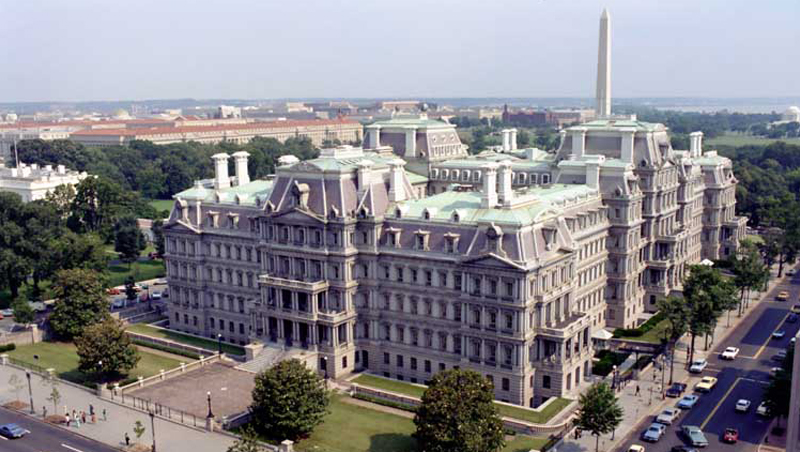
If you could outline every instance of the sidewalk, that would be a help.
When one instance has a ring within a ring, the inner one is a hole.
[[[601,452],[613,451],[632,431],[636,431],[651,421],[651,417],[659,413],[662,409],[675,404],[676,400],[671,398],[661,399],[661,372],[654,364],[647,371],[640,373],[639,379],[632,381],[618,392],[619,402],[624,411],[623,421],[614,433],[600,436],[599,448]],[[723,315],[715,330],[713,344],[710,340],[708,350],[704,350],[705,340],[699,336],[696,340],[695,359],[705,357],[714,350],[715,344],[722,343],[735,328],[757,305],[783,278],[778,279],[776,270],[765,292],[753,292],[750,296],[749,307],[741,318],[734,313],[731,316],[731,325],[727,327],[727,315]],[[685,382],[690,389],[701,377],[687,373],[686,364],[688,347],[691,339],[687,333],[676,347],[673,382]],[[594,452],[596,438],[585,431],[580,439],[575,439],[574,432],[565,438],[556,448],[560,452]],[[669,365],[666,365],[664,379],[665,386],[669,388]],[[640,389],[640,395],[634,395],[637,384]]]
[[[147,430],[138,442],[148,445],[152,444],[150,417],[144,413],[103,400],[90,392],[59,381],[57,388],[61,396],[57,414],[64,414],[64,406],[71,413],[73,409],[86,412],[88,418],[89,404],[93,404],[98,423],[81,424],[80,429],[74,426],[70,427],[71,431],[112,446],[120,448],[124,447],[124,434],[127,432],[132,442],[136,439],[133,429],[135,422],[140,420]],[[155,418],[155,428],[157,449],[161,451],[174,452],[224,452],[234,442],[233,438],[220,434],[205,432],[157,418]],[[46,400],[51,391],[51,386],[43,383],[43,379],[35,374],[31,374],[31,379],[36,416],[41,419],[43,407],[46,407],[48,416],[53,414],[53,403]],[[15,373],[22,381],[26,380],[25,372],[11,366],[0,366],[0,382],[7,382]],[[16,400],[16,395],[10,385],[3,383],[0,387],[0,404]],[[24,390],[20,391],[20,400],[29,403],[27,381]],[[108,420],[102,421],[104,408],[107,412]]]

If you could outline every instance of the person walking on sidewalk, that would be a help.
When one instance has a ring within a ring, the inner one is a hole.
[[[105,421],[107,421],[107,412],[105,408],[103,408],[102,412],[104,422]]]
[[[69,413],[68,412],[65,416],[66,425],[69,429],[71,422],[71,418]]]
[[[637,384],[635,388],[635,395],[638,396],[640,395],[640,388],[638,384]]]
[[[129,446],[130,444],[130,440],[129,436],[126,431],[124,438],[124,439],[126,446]]]

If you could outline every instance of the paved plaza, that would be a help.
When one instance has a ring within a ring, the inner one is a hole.
[[[255,374],[235,369],[232,364],[217,362],[141,389],[126,392],[130,395],[189,413],[202,418],[206,416],[208,411],[207,393],[211,392],[213,413],[220,421],[225,416],[230,416],[247,410],[250,404]]]

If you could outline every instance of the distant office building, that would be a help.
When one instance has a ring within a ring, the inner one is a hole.
[[[224,125],[166,127],[142,129],[83,130],[73,133],[70,139],[85,145],[125,145],[135,140],[146,140],[158,144],[167,144],[194,141],[204,143],[218,143],[223,141],[241,144],[246,143],[256,137],[274,138],[282,142],[295,137],[309,137],[314,145],[319,146],[324,142],[337,140],[343,143],[356,142],[362,139],[362,126],[357,121],[343,120],[279,121]]]
[[[242,118],[242,109],[239,107],[220,105],[214,117],[218,119],[231,119]]]
[[[33,164],[29,165],[21,163],[19,168],[0,167],[0,191],[18,193],[24,202],[28,202],[43,199],[59,185],[75,185],[88,176],[86,172],[81,173],[68,170],[62,165],[54,167],[50,165],[40,166]]]
[[[566,126],[572,125],[587,121],[593,118],[595,114],[594,110],[552,110],[538,111],[522,110],[514,112],[510,111],[507,105],[505,105],[502,115],[503,122],[522,127],[538,127],[548,125],[560,128]]]
[[[68,139],[70,135],[70,128],[53,127],[51,128],[43,128],[29,129],[25,128],[19,129],[4,130],[0,129],[0,159],[9,162],[14,160],[14,148],[15,144],[23,140],[42,139],[40,140],[50,141],[58,139]]]

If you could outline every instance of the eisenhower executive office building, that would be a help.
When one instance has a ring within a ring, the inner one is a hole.
[[[656,300],[680,290],[689,265],[734,253],[745,231],[746,219],[735,216],[735,180],[730,160],[702,148],[702,133],[692,133],[690,150],[673,150],[665,126],[611,114],[609,17],[605,11],[601,17],[596,119],[562,131],[559,150],[517,149],[515,129],[504,131],[503,149],[470,156],[452,124],[420,116],[395,118],[366,126],[366,146],[323,149],[319,158],[303,161],[285,155],[272,180],[249,180],[246,152],[233,153],[235,176],[228,176],[228,154],[215,154],[215,177],[178,194],[166,230],[170,328],[249,346],[253,371],[289,356],[301,357],[312,367],[336,379],[361,370],[391,378],[422,383],[441,370],[456,367],[474,369],[493,381],[498,400],[535,407],[552,397],[575,395],[591,369],[593,335],[607,327],[635,327],[645,313],[656,310]]]

